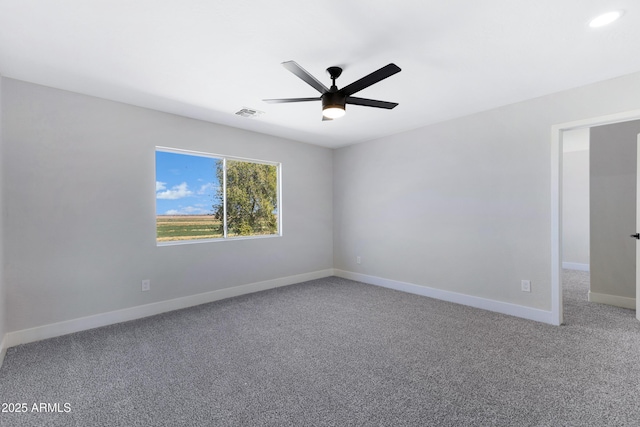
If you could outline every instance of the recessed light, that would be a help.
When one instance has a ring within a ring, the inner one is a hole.
[[[588,25],[592,28],[596,28],[600,27],[605,26],[615,21],[620,18],[624,14],[624,10],[617,10],[602,14],[596,17],[590,21]]]

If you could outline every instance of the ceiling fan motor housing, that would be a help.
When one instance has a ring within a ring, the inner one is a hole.
[[[330,91],[322,94],[322,109],[324,110],[328,108],[340,108],[344,110],[346,105],[346,96],[338,90],[334,92]],[[332,89],[336,87],[333,85]]]

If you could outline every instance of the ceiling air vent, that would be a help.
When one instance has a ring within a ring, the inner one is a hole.
[[[241,117],[252,118],[264,114],[264,112],[256,109],[244,107],[237,112],[234,114],[241,116]]]

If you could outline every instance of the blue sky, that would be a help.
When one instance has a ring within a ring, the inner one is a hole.
[[[212,205],[215,201],[216,191],[219,186],[216,176],[216,159],[207,157],[170,152],[156,151],[156,215],[196,215],[213,213]]]

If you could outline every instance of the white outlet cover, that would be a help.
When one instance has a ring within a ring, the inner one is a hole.
[[[531,284],[530,280],[522,280],[521,283],[521,288],[523,292],[531,292]]]

